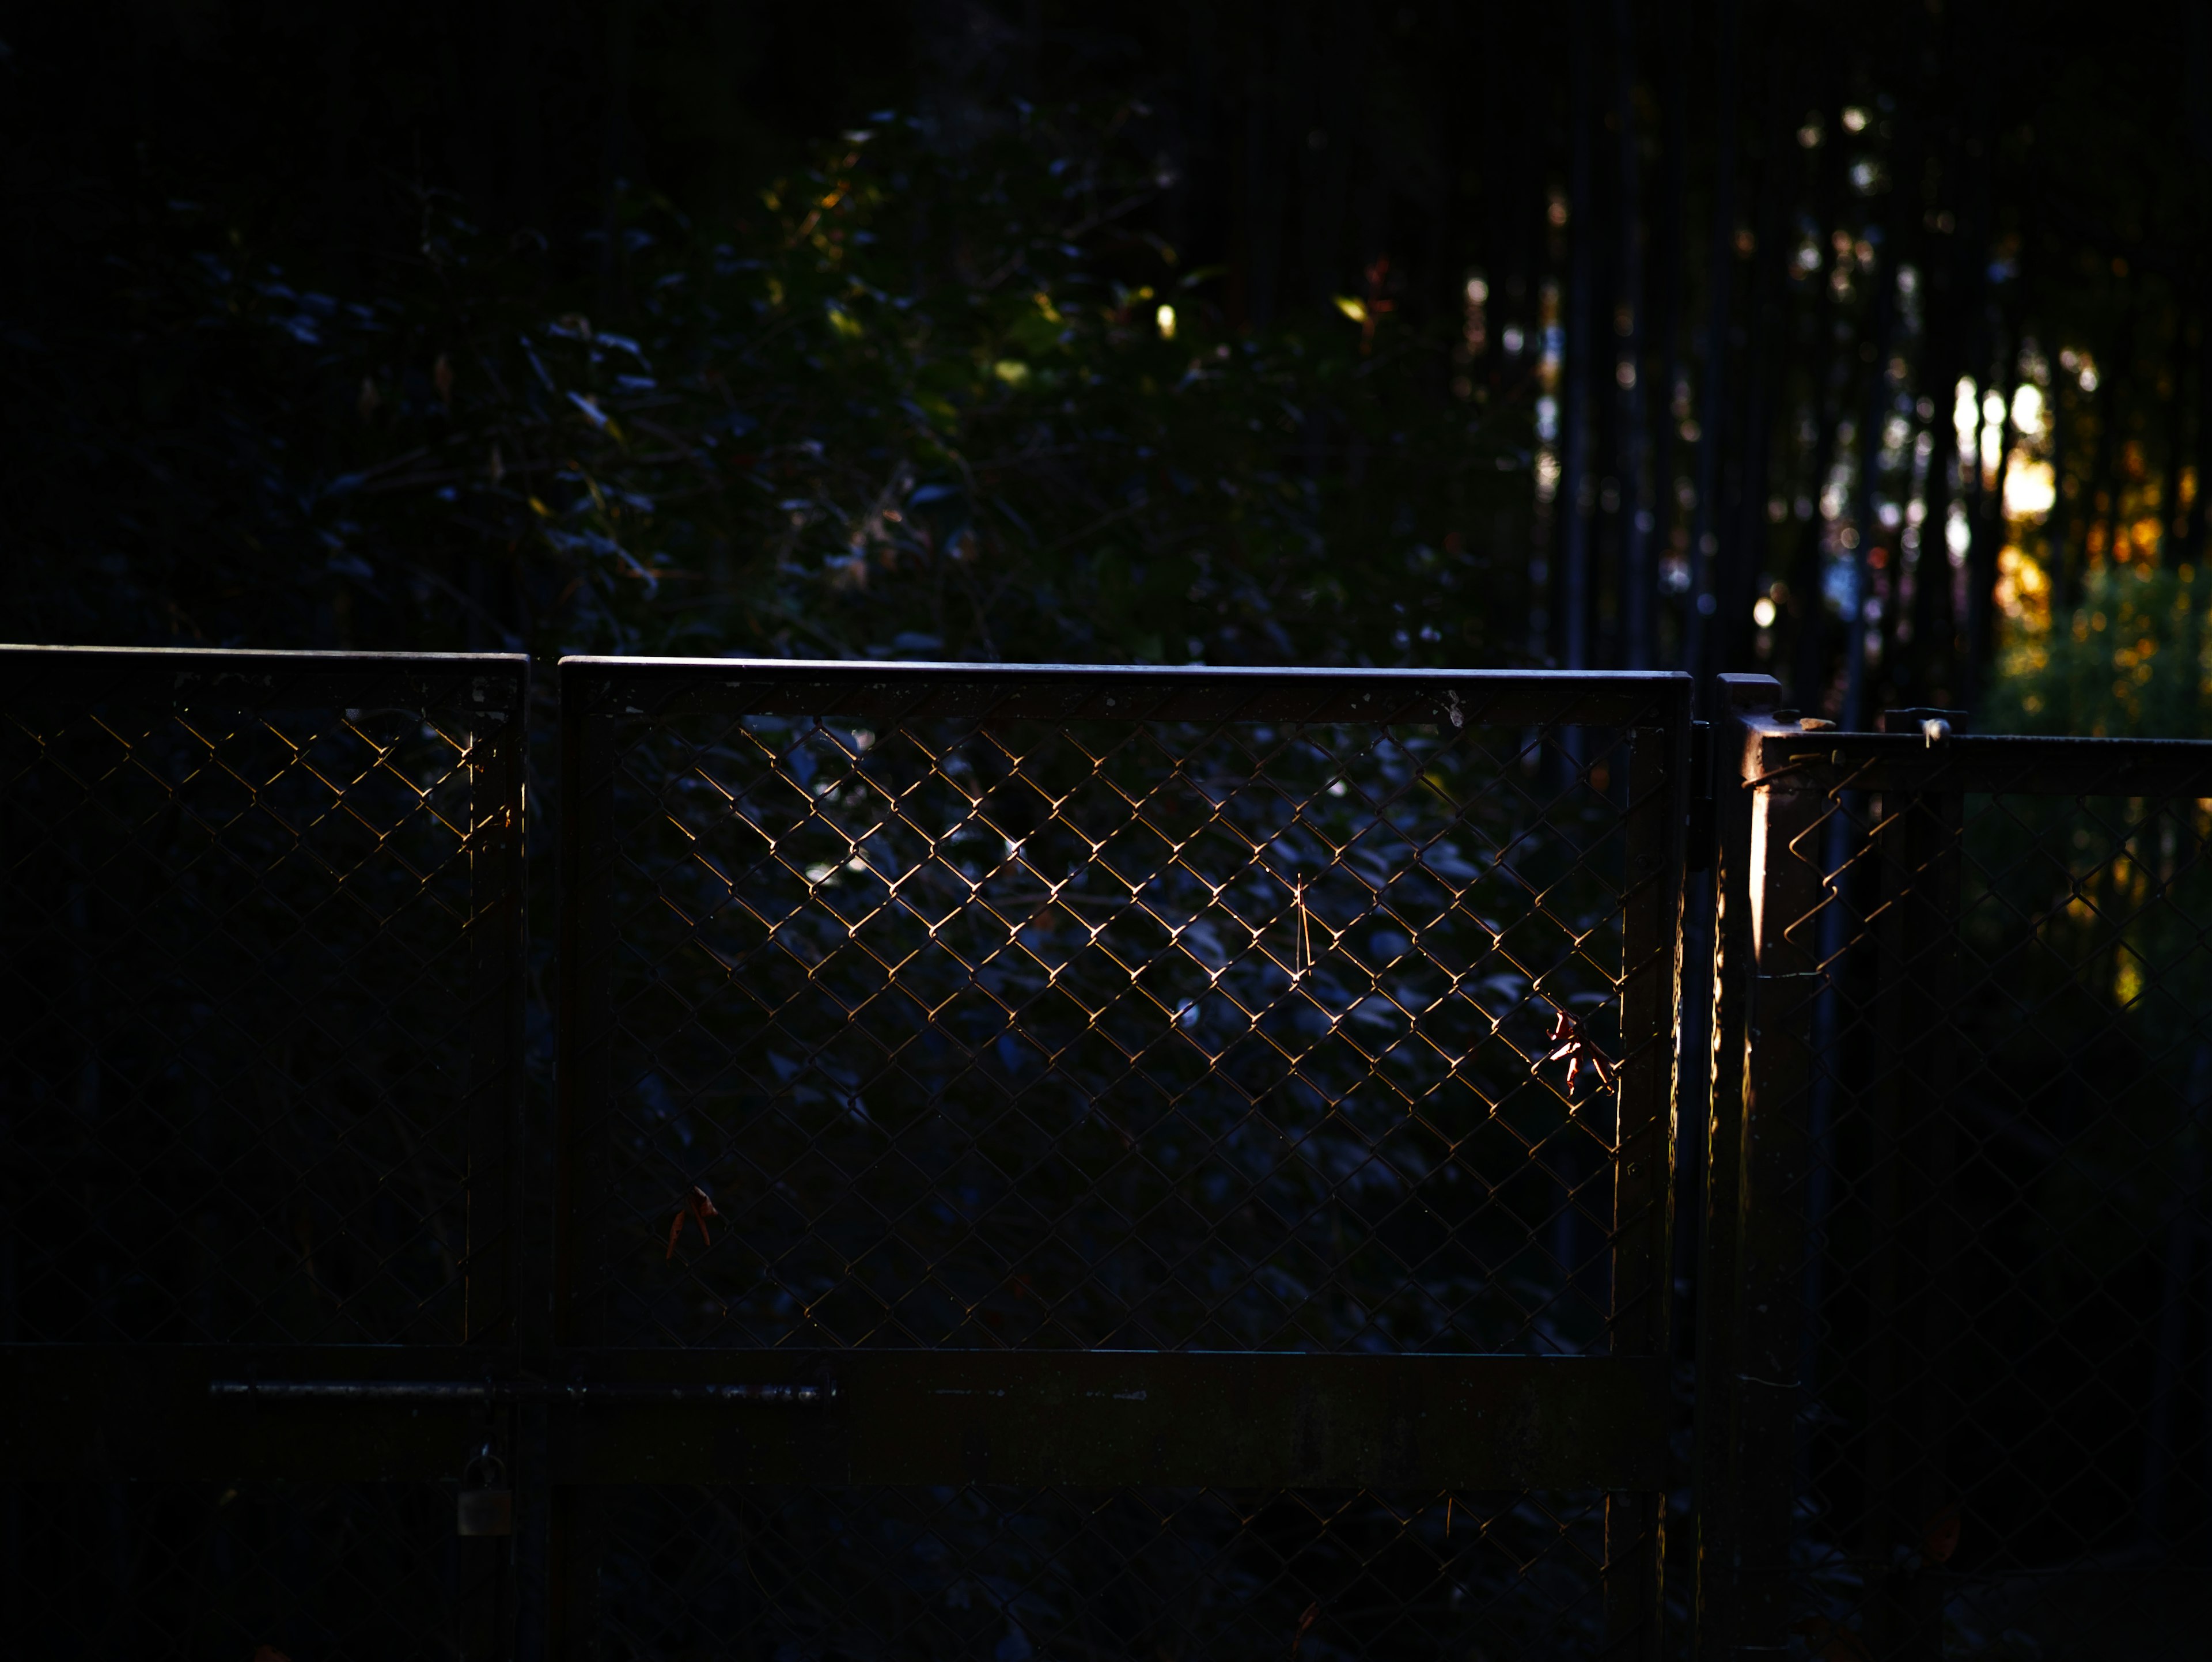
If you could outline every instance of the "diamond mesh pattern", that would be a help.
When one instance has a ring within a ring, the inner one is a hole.
[[[744,1653],[764,1656],[922,1656],[976,1659],[1301,1657],[1565,1658],[1592,1655],[1603,1629],[1595,1587],[1602,1552],[1601,1510],[1589,1497],[1166,1490],[656,1490],[623,1492],[608,1521],[619,1544],[600,1576],[607,1630],[615,1653],[647,1659]]]
[[[506,825],[509,805],[483,774],[482,724],[414,709],[185,709],[118,696],[45,709],[18,703],[0,721],[1,1008],[5,1009],[5,1276],[0,1330],[16,1341],[455,1341],[464,1337],[473,1180],[480,1256],[503,1178],[500,1146],[469,1147],[471,1093],[498,1098],[506,1057],[484,1044],[511,986],[476,959],[471,916],[514,917],[520,869],[473,854],[470,830]],[[470,1337],[498,1326],[481,1263]]]
[[[2204,1169],[2212,1087],[2212,801],[2113,794],[2040,794],[2026,769],[2018,792],[1942,796],[1839,788],[1784,856],[1827,879],[1821,904],[1790,933],[1819,947],[1812,988],[1811,1177],[1796,1196],[1809,1228],[1799,1482],[1798,1629],[1812,1645],[1858,1643],[1872,1656],[2186,1655],[2202,1651],[2201,1592],[2212,1535]]]
[[[1565,1064],[1531,1075],[1555,1006],[1581,1015],[1594,1042],[1617,1056],[1625,908],[1626,733],[1418,726],[803,715],[739,713],[617,721],[592,780],[607,819],[607,944],[593,953],[611,1023],[599,1032],[613,1113],[580,1160],[599,1196],[593,1266],[579,1292],[611,1343],[1584,1350],[1606,1342],[1614,1099],[1564,1093]],[[719,1210],[710,1245],[687,1220],[669,1251],[672,1221],[696,1185]]]
[[[1648,763],[1681,739],[1679,685],[1612,728],[1569,724],[1581,688],[1562,679],[1556,720],[1442,721],[1086,717],[676,707],[588,733],[562,814],[585,864],[564,868],[579,951],[564,959],[564,1135],[556,1208],[557,1363],[588,1367],[587,1345],[1646,1352],[1658,1214],[1628,1180],[1620,1086],[1566,1090],[1559,1015],[1644,1089],[1639,1148],[1656,1148],[1650,1085],[1669,1070],[1669,855],[1652,853],[1679,787]],[[3,1334],[14,1341],[278,1342],[514,1341],[520,864],[515,721],[391,697],[299,694],[215,707],[139,676],[126,691],[12,701],[0,728],[0,849],[8,862]],[[0,1487],[4,1600],[40,1654],[492,1656],[536,1644],[534,1622],[613,1655],[1582,1655],[1650,1616],[1657,1498],[1594,1495],[732,1487],[562,1493],[550,1514],[528,1437],[515,1537],[457,1541],[450,1486],[126,1483]],[[516,1597],[552,1554],[576,1579]],[[360,1428],[331,1403],[332,1448]]]
[[[1036,699],[932,686],[805,708],[768,679],[706,698],[601,699],[573,742],[574,1022],[569,1331],[592,1343],[689,1347],[1641,1351],[1616,1311],[1620,1093],[1567,1087],[1549,1034],[1565,1010],[1593,1048],[1646,1076],[1671,1064],[1670,1011],[1623,1036],[1625,986],[1671,984],[1672,932],[1650,904],[1663,862],[1633,843],[1670,787],[1652,762],[1681,711],[1667,696],[1615,726],[1425,720],[1196,716],[1095,686],[1079,716],[1041,715]],[[599,1624],[613,1649],[644,1658],[716,1654],[738,1634],[759,1654],[1115,1658],[1589,1655],[1606,1633],[1606,1505],[1601,1496],[961,1488],[624,1491],[598,1517]],[[1657,1551],[1640,1503],[1613,1507],[1615,1625],[1634,1631]]]

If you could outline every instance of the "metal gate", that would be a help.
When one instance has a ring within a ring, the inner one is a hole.
[[[13,1328],[6,1356],[12,1517],[76,1504],[132,1562],[78,1574],[116,1634],[188,1635],[187,1653],[383,1654],[1119,1656],[1657,1653],[1668,1437],[1670,1145],[1689,690],[1680,676],[1085,669],[571,659],[561,670],[559,943],[544,1001],[558,1056],[550,1135],[524,1135],[523,1058],[519,662],[9,654],[9,950],[25,1022],[9,1127],[49,1140],[9,1196],[10,1245],[40,1239],[58,1318]],[[301,1095],[233,1135],[220,1129],[256,1068],[364,1107],[258,1190],[249,1149],[289,1114],[316,1124],[331,1109]],[[515,1536],[454,1542],[449,1511],[390,1503],[489,1454],[471,1481],[514,1488]],[[111,1328],[92,1265],[125,1282],[176,1243],[199,1255],[142,1331]],[[129,1003],[88,1038],[62,964],[70,928]],[[309,1291],[245,1298],[252,1321],[192,1324],[184,1289],[258,1275]],[[146,1085],[114,1112],[66,1110],[73,1081],[123,1077],[128,1032],[147,1035]],[[222,1065],[161,1062],[170,985]],[[106,922],[26,874],[66,868],[118,901]],[[338,1288],[313,1197],[327,1178],[350,1268]],[[194,1234],[235,1193],[267,1203],[234,1238]],[[277,1631],[214,1633],[259,1597]],[[202,938],[235,947],[235,971],[197,971]],[[299,1048],[276,1050],[264,1009],[293,1012]],[[202,840],[166,855],[161,812]],[[10,1564],[42,1563],[25,1520]]]
[[[2212,1101],[2212,743],[1967,736],[1958,712],[1899,711],[1883,734],[1840,734],[1778,709],[1779,687],[1764,677],[1722,677],[1718,1036],[1698,1300],[1698,1653],[1935,1659],[2203,1654],[2202,1592],[2212,1571],[2212,1336],[2205,1329],[2207,1104]]]
[[[513,1624],[517,1597],[506,1542],[456,1539],[450,1482],[487,1435],[482,1380],[512,1377],[523,1324],[521,746],[527,667],[517,658],[46,649],[0,650],[0,1001],[6,1051],[0,1082],[0,1614],[14,1656],[248,1658],[264,1643],[299,1656],[490,1653]],[[475,1381],[473,1403],[377,1397],[376,1379]],[[261,1383],[355,1381],[333,1402],[286,1400]]]
[[[562,1581],[602,1599],[570,1619],[663,1653],[742,1629],[762,1649],[998,1656],[1504,1653],[1651,1653],[1658,1635],[1658,1499],[1665,1460],[1668,1123],[1688,689],[1680,678],[943,667],[605,660],[563,664],[564,975],[556,1310],[567,1367],[642,1384],[736,1389],[750,1406],[556,1411]],[[1617,1082],[1566,1094],[1564,1062],[1538,1074],[1557,1010],[1620,1064]]]

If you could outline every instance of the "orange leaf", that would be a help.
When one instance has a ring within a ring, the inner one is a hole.
[[[1923,1549],[1929,1560],[1936,1564],[1945,1563],[1954,1555],[1960,1543],[1962,1526],[1962,1513],[1960,1505],[1954,1502],[1941,1507],[1930,1517],[1923,1527]]]
[[[665,1257],[672,1260],[680,1239],[684,1224],[688,1217],[697,1222],[704,1245],[711,1246],[711,1236],[706,1220],[720,1215],[704,1188],[695,1185],[688,1196],[682,1200],[670,1226]]]

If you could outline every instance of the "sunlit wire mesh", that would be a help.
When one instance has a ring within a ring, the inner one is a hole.
[[[587,944],[605,987],[609,1114],[596,1230],[606,1342],[736,1345],[980,1345],[1578,1350],[1602,1346],[1607,1317],[1613,1099],[1588,1084],[1571,1100],[1563,1063],[1536,1073],[1555,1008],[1576,1013],[1599,1049],[1619,1056],[1628,748],[1620,732],[1512,732],[1437,724],[1012,721],[981,718],[857,721],[769,713],[614,723],[604,774],[609,939]],[[696,1188],[716,1214],[682,1217]]]
[[[1811,1646],[1857,1642],[1874,1656],[2183,1655],[2202,1648],[2201,1592],[2212,1543],[2203,1166],[2212,1075],[2212,802],[2125,794],[2127,754],[2114,747],[2112,789],[2040,794],[2027,765],[2014,790],[1971,794],[1838,789],[1785,855],[1829,878],[1823,902],[1793,930],[1817,945],[1822,974],[1806,982],[1815,1061],[1807,1108],[1813,1159],[1799,1205],[1807,1230],[1796,1630]]]

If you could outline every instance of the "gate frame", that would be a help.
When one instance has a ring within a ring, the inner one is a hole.
[[[1705,1659],[1771,1653],[1788,1649],[1800,1405],[1808,1231],[1802,1194],[1814,1161],[1809,1087],[1820,1067],[1816,1008],[1832,973],[1815,920],[1829,904],[1826,860],[1790,857],[1787,851],[1828,818],[1834,793],[1867,791],[1886,798],[1879,868],[1884,965],[1872,1013],[1886,1055],[1921,1056],[1917,1072],[1941,1083],[1951,1062],[1939,1034],[1955,989],[1964,798],[1972,794],[2212,796],[2212,741],[1958,734],[1934,711],[1901,711],[1915,731],[1847,733],[1781,710],[1781,685],[1769,675],[1721,674],[1715,682],[1716,901],[1712,1068],[1699,1250],[1693,1484],[1696,1518],[1695,1653]],[[1940,1653],[1941,1610],[1896,1610],[1929,1656]],[[1929,1168],[1947,1180],[1955,1154],[1947,1120],[1936,1116],[1929,1129]],[[1892,1082],[1876,1090],[1877,1129],[1899,1126]],[[1904,1022],[1915,1003],[1936,1014],[1915,1035]],[[1899,1493],[1899,1473],[1878,1472],[1882,1488]],[[1881,1157],[1894,1164],[1896,1136],[1887,1132]]]
[[[529,664],[518,655],[0,648],[0,688],[18,703],[116,698],[155,709],[421,708],[490,713],[471,793],[470,870],[495,899],[465,926],[471,975],[499,982],[471,1016],[475,1065],[460,1106],[471,1140],[465,1330],[452,1345],[0,1345],[0,1480],[279,1477],[311,1481],[451,1481],[489,1422],[509,1454],[519,1499],[513,1629],[521,1653],[592,1654],[590,1489],[614,1482],[1079,1482],[1287,1487],[1583,1488],[1604,1492],[1606,1654],[1656,1659],[1662,1647],[1664,1502],[1672,1409],[1670,1244],[1686,825],[1691,809],[1691,682],[1682,674],[793,663],[790,661],[568,659],[561,665],[560,966],[551,1193],[538,1187],[522,1058],[526,957],[522,782]],[[792,697],[833,691],[854,709],[933,686],[933,715],[980,700],[1050,719],[1490,722],[1628,727],[1620,999],[1624,1051],[1614,1166],[1613,1354],[1582,1356],[1073,1351],[837,1351],[835,1402],[817,1390],[823,1353],[604,1348],[572,1299],[583,1239],[569,1227],[589,1174],[583,1135],[592,1092],[592,875],[605,855],[606,717],[660,710],[733,683],[774,684]],[[945,1393],[949,1379],[1021,1388],[1018,1401]],[[1336,1411],[1312,1426],[1299,1385],[1317,1385]]]
[[[196,712],[252,719],[296,710],[405,710],[467,732],[469,912],[456,946],[469,958],[468,1074],[454,1104],[464,1147],[460,1327],[447,1344],[6,1342],[0,1345],[0,1482],[264,1479],[440,1482],[457,1475],[457,1456],[487,1438],[514,1454],[513,1414],[476,1382],[514,1372],[535,1281],[527,1226],[525,1038],[527,930],[524,780],[531,665],[524,654],[236,651],[226,648],[52,647],[0,646],[0,699],[7,710],[112,708],[187,718]],[[457,1613],[464,1641],[494,1654],[531,1602],[534,1539],[526,1504],[514,1554],[496,1539],[461,1543],[466,1583]],[[432,1399],[378,1388],[423,1374],[468,1384],[465,1392]],[[292,1400],[256,1388],[259,1380],[321,1381],[337,1389]],[[327,1401],[348,1404],[336,1428]]]
[[[1000,1482],[1376,1487],[1412,1481],[1446,1488],[1604,1489],[1606,1655],[1656,1659],[1663,1647],[1664,1505],[1671,1401],[1671,1241],[1686,839],[1692,805],[1692,680],[1680,673],[1356,670],[569,657],[561,661],[562,790],[561,1092],[556,1137],[556,1335],[569,1354],[639,1379],[815,1380],[835,1364],[840,1412],[802,1425],[791,1416],[742,1443],[693,1434],[683,1458],[643,1458],[656,1439],[629,1415],[562,1428],[586,1454],[555,1464],[555,1562],[573,1586],[591,1586],[595,1507],[580,1484],[684,1475],[693,1480],[933,1483]],[[982,714],[1054,721],[1239,721],[1615,725],[1657,711],[1658,724],[1632,728],[1622,928],[1622,1073],[1614,1176],[1613,1333],[1629,1354],[1572,1357],[981,1351],[597,1349],[594,1313],[579,1300],[592,1098],[606,1091],[605,1037],[594,1017],[608,959],[596,874],[612,856],[612,724],[659,715],[747,709],[746,688],[780,713],[888,720]],[[1294,1382],[1316,1371],[1332,1374],[1330,1426],[1298,1415],[1255,1444],[1254,1411],[1310,1397]],[[555,1653],[586,1655],[591,1614],[575,1605]],[[953,1396],[927,1382],[956,1369],[968,1390]],[[861,1429],[871,1422],[898,1428],[897,1451]],[[1144,1402],[1129,1402],[1131,1368],[1144,1372]]]

